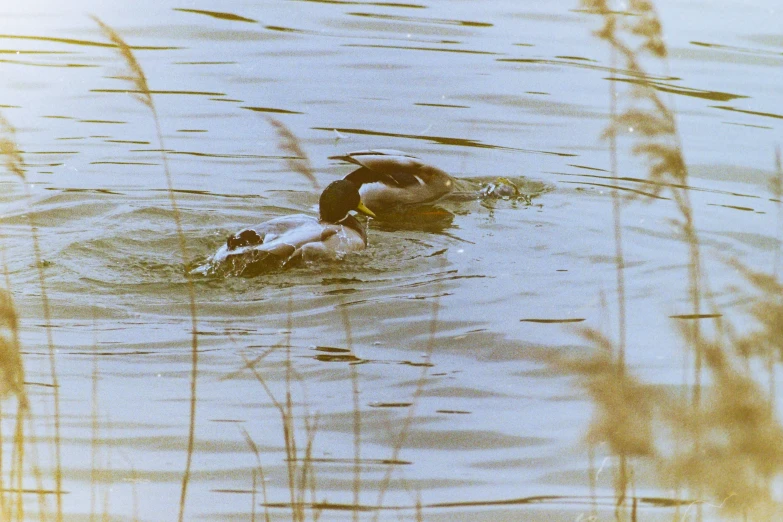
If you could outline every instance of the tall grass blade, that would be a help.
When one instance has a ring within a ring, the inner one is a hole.
[[[18,318],[11,294],[4,290],[0,290],[0,399],[13,395],[18,397],[22,409],[27,407],[27,399],[24,387],[24,370],[21,355],[18,328]]]
[[[624,484],[633,484],[633,468],[623,469],[622,457],[635,447],[638,457],[653,456],[677,491],[687,485],[695,502],[679,519],[691,517],[702,521],[704,503],[714,502],[727,516],[763,521],[781,517],[781,501],[772,494],[783,473],[783,427],[776,415],[774,371],[783,352],[780,333],[783,329],[783,286],[779,281],[780,251],[776,250],[772,274],[756,272],[736,261],[735,266],[759,292],[751,311],[759,327],[741,336],[723,319],[709,294],[693,207],[688,188],[688,170],[673,110],[649,84],[639,80],[618,96],[621,104],[603,135],[611,140],[630,133],[631,152],[645,159],[648,166],[648,178],[657,192],[668,191],[675,206],[677,232],[688,249],[687,296],[693,311],[681,318],[702,318],[702,306],[710,307],[714,333],[707,336],[700,320],[680,321],[681,332],[693,357],[689,378],[683,378],[683,389],[690,389],[690,396],[658,395],[655,402],[645,385],[608,370],[613,365],[611,341],[593,332],[589,339],[599,353],[576,368],[597,407],[598,415],[587,436],[608,444],[613,455],[621,456],[620,473]],[[641,61],[649,59],[666,64],[667,51],[656,7],[651,0],[630,0],[627,7],[632,16],[615,17],[607,0],[584,0],[583,6],[602,17],[603,27],[595,33],[621,58],[623,68],[637,78],[646,77]],[[778,209],[778,247],[783,233],[783,219],[780,204],[783,180],[778,152],[772,190]],[[761,386],[750,362],[753,357],[765,362],[770,385]],[[633,521],[639,516],[635,499],[629,514]],[[640,420],[648,429],[628,430]],[[633,416],[646,411],[655,413],[633,421]],[[657,427],[651,424],[656,415],[663,423]],[[664,455],[658,452],[658,444],[670,450]]]
[[[126,73],[122,78],[132,84],[135,92],[132,93],[138,100],[154,112],[155,108],[152,97],[145,74],[143,70],[129,46],[119,35],[115,30],[106,24],[96,16],[90,16],[99,26],[104,36],[114,44],[116,50],[127,67]]]
[[[352,512],[353,521],[358,522],[359,518],[359,512],[361,485],[361,419],[360,396],[358,369],[358,365],[352,362],[350,366],[352,389],[353,429],[353,464],[354,462],[352,489],[352,499],[354,508]],[[346,339],[346,347],[353,354],[353,343],[352,330],[348,310],[346,306],[340,306],[340,312]]]
[[[429,337],[423,362],[410,405],[398,433],[388,462],[394,463],[398,462],[400,453],[404,447],[414,419],[417,406],[425,387],[429,374],[430,362],[434,348],[438,325],[440,306],[440,281],[437,282],[431,313]],[[379,486],[374,521],[378,520],[383,507],[384,499],[391,482],[392,474],[395,469],[395,464],[390,464],[386,470]],[[442,270],[445,265],[445,259],[441,259]]]
[[[30,206],[28,210],[28,216],[35,263],[38,277],[47,343],[52,384],[54,408],[54,450],[55,454],[54,473],[57,509],[56,514],[56,522],[61,522],[63,518],[62,495],[62,471],[59,380],[56,368],[56,354],[52,328],[51,312],[41,251],[38,229],[31,205],[32,197],[24,168],[24,163],[22,155],[17,146],[16,137],[16,129],[4,116],[0,115],[0,149],[6,169],[19,178],[23,186],[25,198]],[[19,369],[11,369],[9,376],[15,379],[22,378],[21,359],[18,361]],[[26,396],[17,394],[20,399],[20,410],[27,410]],[[17,385],[11,385],[12,389],[21,388],[21,383]],[[13,341],[18,349],[18,338]],[[13,361],[14,357],[9,354],[9,361]]]
[[[271,117],[266,118],[274,128],[277,134],[279,147],[282,151],[290,156],[286,161],[288,168],[308,179],[316,191],[320,188],[311,166],[307,155],[300,143],[298,139],[293,133],[283,122]]]
[[[188,261],[188,251],[179,208],[176,200],[172,176],[170,170],[158,113],[144,72],[131,49],[116,31],[93,15],[93,20],[98,24],[104,36],[114,44],[116,50],[126,67],[124,78],[133,85],[135,97],[149,109],[153,118],[157,137],[161,152],[170,203],[175,223],[182,263],[186,265]],[[189,425],[186,460],[181,486],[179,514],[178,518],[179,522],[184,522],[186,500],[195,444],[195,435],[197,400],[198,355],[198,327],[195,288],[192,280],[186,277],[191,321],[191,360]]]
[[[256,468],[253,475],[254,479],[254,484],[253,491],[255,500],[255,492],[256,490],[255,479],[257,473],[261,481],[262,497],[265,509],[264,517],[265,522],[269,522],[271,521],[268,503],[265,474],[263,468],[260,456],[260,452],[258,446],[244,427],[242,427],[241,430],[245,439],[246,443],[254,455],[256,462]],[[253,518],[255,518],[255,501],[253,501]]]

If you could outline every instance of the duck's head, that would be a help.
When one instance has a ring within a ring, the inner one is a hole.
[[[375,214],[362,203],[358,188],[355,184],[347,180],[337,180],[328,185],[321,194],[319,203],[320,215],[321,220],[328,223],[338,223],[347,217],[350,211],[356,211],[371,217],[376,217]]]

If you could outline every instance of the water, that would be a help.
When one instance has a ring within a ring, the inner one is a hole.
[[[43,2],[0,7],[0,110],[18,129],[18,146],[24,153],[51,301],[61,406],[64,511],[70,521],[105,511],[116,519],[171,520],[176,517],[186,453],[190,390],[190,321],[184,273],[203,261],[237,230],[280,215],[314,212],[317,199],[307,180],[289,171],[267,115],[283,121],[301,140],[322,187],[351,169],[327,157],[365,148],[393,148],[412,153],[460,178],[512,177],[534,196],[530,201],[449,201],[428,218],[369,223],[370,248],[336,263],[274,272],[252,279],[195,278],[200,349],[196,441],[185,519],[246,520],[263,514],[260,485],[252,495],[256,460],[244,432],[258,445],[270,504],[290,502],[281,420],[265,390],[246,366],[253,362],[278,401],[286,397],[286,344],[290,344],[299,449],[305,446],[304,417],[318,424],[312,446],[318,502],[352,504],[355,472],[353,385],[359,383],[361,505],[375,506],[392,458],[397,458],[384,499],[380,520],[414,519],[419,498],[425,520],[574,520],[591,510],[585,432],[590,403],[571,375],[552,361],[588,351],[575,327],[611,328],[615,323],[613,238],[606,144],[598,138],[607,122],[609,51],[590,34],[600,22],[571,2],[467,2],[435,0],[408,2],[247,1],[219,8],[209,2],[136,2],[120,7],[84,0],[66,5]],[[771,269],[778,240],[767,178],[773,174],[774,145],[780,142],[783,50],[776,2],[725,1],[704,3],[658,2],[670,51],[669,70],[654,70],[675,107],[691,175],[692,197],[715,300],[725,316],[742,320],[743,303],[731,288],[743,280],[725,261],[733,256],[758,269]],[[673,234],[673,204],[643,196],[624,210],[629,307],[629,365],[647,381],[667,386],[681,381],[684,350],[671,315],[689,312],[685,290],[686,248]],[[2,178],[5,256],[20,317],[35,436],[43,438],[37,460],[51,477],[52,388],[26,203],[16,178]],[[153,123],[146,108],[127,94],[120,63],[86,12],[113,26],[133,47],[154,92],[189,249],[187,267],[182,263]],[[674,509],[649,502],[640,505],[644,520],[670,520]],[[626,154],[619,159],[622,176],[641,179],[644,166]],[[640,475],[637,493],[655,498],[673,495]],[[613,495],[610,471],[597,480],[601,499]],[[346,520],[350,512],[326,509],[323,519]],[[622,183],[628,190],[649,192],[649,187],[633,180]],[[273,519],[291,518],[286,508],[271,508]],[[37,511],[37,497],[27,495],[28,513]],[[38,488],[31,472],[25,484]]]

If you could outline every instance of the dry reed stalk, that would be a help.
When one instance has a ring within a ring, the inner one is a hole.
[[[320,517],[321,509],[317,505],[315,476],[312,457],[315,438],[318,430],[318,424],[319,418],[316,414],[312,419],[308,411],[304,418],[306,441],[304,453],[300,470],[300,480],[298,488],[298,504],[303,508],[307,505],[305,498],[306,493],[310,493],[310,505],[315,507],[312,514],[314,522],[317,522]]]
[[[774,257],[773,273],[779,278],[781,277],[781,241],[783,241],[783,161],[781,158],[781,150],[779,145],[775,150],[775,175],[771,180],[771,190],[777,209],[777,225],[776,232],[777,242]]]
[[[28,218],[31,234],[35,266],[36,264],[46,334],[53,393],[54,411],[54,438],[55,466],[54,475],[56,494],[56,522],[61,522],[63,518],[62,505],[62,469],[59,383],[57,371],[55,347],[52,330],[51,309],[49,301],[38,230],[32,207],[32,197],[29,185],[27,181],[22,154],[17,147],[16,130],[6,118],[0,114],[0,154],[7,170],[18,178],[22,184],[25,197],[28,202]],[[23,371],[21,367],[21,358],[18,359],[19,368],[11,371],[10,375],[17,374],[17,379],[22,379],[17,385],[13,385],[13,389],[22,389],[22,396],[16,391],[19,401],[19,409],[25,412],[28,408],[27,400],[23,392]],[[18,350],[18,337],[14,333],[15,343]],[[6,271],[6,281],[8,284],[8,275]],[[13,356],[9,355],[11,361]]]
[[[596,350],[591,357],[565,362],[571,371],[580,377],[585,388],[596,406],[597,410],[586,437],[592,447],[606,442],[612,455],[624,455],[628,457],[650,457],[656,454],[653,433],[653,412],[656,395],[650,387],[645,385],[624,368],[620,368],[613,357],[614,348],[610,340],[595,330],[585,329],[579,332]]]
[[[771,187],[771,191],[776,204],[777,216],[776,239],[776,243],[773,266],[773,273],[778,282],[781,278],[781,242],[783,242],[783,163],[781,160],[781,150],[778,145],[775,150],[775,175],[772,179]],[[776,403],[776,390],[775,367],[781,356],[780,350],[768,350],[767,359],[767,366],[769,389],[768,393],[770,400],[770,410],[774,411]]]
[[[379,487],[378,497],[373,521],[377,522],[383,507],[383,503],[386,492],[390,486],[392,474],[399,459],[399,455],[405,443],[415,416],[417,406],[423,392],[429,374],[430,362],[433,353],[438,324],[438,319],[440,307],[441,281],[437,280],[431,315],[429,336],[420,374],[406,415],[401,425],[389,459],[389,463]],[[441,258],[441,269],[445,269],[445,258]]]
[[[358,522],[359,516],[360,497],[362,480],[361,469],[361,452],[362,432],[361,428],[362,416],[360,404],[360,393],[358,367],[358,363],[350,363],[351,371],[353,420],[353,459],[354,465],[352,487],[352,499],[354,508],[353,515],[354,522]],[[350,343],[348,348],[353,351]]]
[[[4,477],[3,477],[5,469],[4,449],[5,445],[5,435],[3,429],[3,415],[2,404],[0,404],[0,516],[6,520],[10,520],[10,514],[8,502],[6,498],[6,487]]]
[[[352,499],[353,505],[352,518],[354,522],[358,522],[359,518],[359,512],[361,485],[361,416],[358,368],[357,363],[350,363],[352,390],[353,430],[353,464]],[[346,339],[346,347],[353,354],[353,345],[352,330],[347,308],[343,299],[340,308],[340,312]]]
[[[702,264],[698,235],[688,189],[688,174],[674,113],[648,83],[639,58],[645,55],[664,62],[667,53],[654,4],[648,0],[631,0],[629,8],[636,15],[619,24],[605,0],[588,0],[583,4],[604,17],[604,26],[597,34],[623,58],[624,67],[636,77],[625,98],[626,108],[615,116],[605,135],[611,138],[632,129],[635,142],[633,152],[646,158],[649,166],[649,180],[656,184],[656,194],[665,189],[671,193],[679,218],[676,223],[681,237],[688,247],[688,292],[694,318],[681,324],[682,333],[694,356],[690,398],[684,402],[670,396],[671,403],[660,409],[664,427],[675,440],[674,455],[657,456],[678,487],[685,483],[695,495],[695,520],[702,520],[705,498],[715,499],[724,513],[750,520],[773,520],[781,517],[783,510],[772,495],[773,485],[783,474],[783,427],[775,414],[774,403],[775,389],[774,374],[783,349],[781,334],[783,330],[783,286],[779,280],[780,251],[776,250],[772,274],[760,273],[734,263],[759,293],[751,312],[759,326],[756,331],[740,336],[734,334],[731,324],[715,319],[716,339],[709,339],[702,331],[699,319],[702,306],[702,291],[708,287]],[[772,183],[774,199],[778,205],[778,246],[783,235],[783,222],[780,204],[783,181],[778,151],[776,159],[777,176]],[[765,390],[758,383],[749,361],[753,356],[765,361],[770,383]],[[594,399],[600,411],[618,400],[602,392]],[[712,378],[709,388],[702,385],[705,374]],[[616,404],[609,410],[613,416],[622,409]],[[690,445],[684,449],[680,447],[689,437]],[[598,370],[611,363],[607,361],[598,365]],[[632,506],[631,517],[636,518],[636,508]],[[612,440],[604,433],[602,440]],[[609,343],[599,339],[598,345]]]
[[[597,518],[598,514],[597,480],[599,471],[595,466],[595,446],[589,443],[588,448],[588,475],[591,504],[591,512],[590,517]]]
[[[25,435],[24,428],[25,413],[21,408],[17,410],[16,424],[16,428],[14,436],[14,470],[16,474],[16,490],[17,490],[15,510],[16,519],[22,521],[25,519],[24,513],[23,488]],[[39,497],[39,505],[42,514],[45,514],[45,507],[43,493]],[[13,482],[13,473],[11,482]]]
[[[622,199],[619,192],[619,181],[617,143],[617,137],[615,133],[610,133],[607,137],[609,144],[610,170],[613,179],[612,198],[613,232],[614,230],[615,252],[616,283],[618,318],[618,351],[617,364],[620,371],[624,371],[625,365],[627,334],[627,308],[625,286],[625,262],[623,249],[622,228]],[[617,97],[615,77],[616,61],[616,51],[612,48],[611,53],[609,91],[610,103],[610,120],[614,121],[617,117]]]
[[[252,479],[251,502],[251,522],[256,522],[256,502],[257,480],[257,473],[256,469],[253,469],[252,474]]]
[[[133,522],[139,522],[139,518],[138,513],[139,509],[138,490],[137,483],[138,485],[138,474],[132,462],[123,453],[122,458],[125,460],[127,468],[129,468],[131,473],[130,477],[132,504],[132,518]]]
[[[354,507],[353,516],[354,521],[358,522],[359,516],[360,497],[362,480],[361,471],[361,424],[362,420],[360,404],[360,396],[359,379],[357,363],[350,363],[351,369],[351,374],[353,405],[353,436],[354,440],[353,449],[353,459],[354,465],[352,487],[352,498]]]
[[[783,287],[775,264],[769,274],[755,270],[733,260],[733,268],[743,275],[757,293],[749,310],[756,324],[755,329],[738,336],[730,323],[716,320],[717,332],[714,339],[701,338],[700,350],[704,355],[705,368],[713,383],[703,392],[704,408],[697,419],[692,419],[692,410],[683,409],[670,425],[675,428],[696,424],[702,432],[703,451],[683,455],[669,463],[674,475],[683,477],[686,483],[702,488],[719,506],[721,511],[729,516],[761,521],[780,519],[783,515],[783,507],[774,493],[783,473],[783,425],[775,410],[775,373],[783,351]],[[772,182],[772,193],[780,211],[781,168],[778,154],[776,160],[776,175]],[[761,385],[759,375],[754,370],[753,359],[765,364],[768,375],[767,387]],[[778,216],[778,246],[780,241],[780,212]],[[702,501],[696,507],[699,518]]]
[[[297,465],[296,442],[292,415],[289,411],[286,403],[282,403],[275,397],[264,378],[256,367],[257,363],[264,359],[273,350],[269,350],[260,356],[251,361],[246,356],[242,355],[245,366],[252,374],[262,387],[280,416],[284,434],[284,441],[286,457],[286,463],[288,476],[289,498],[292,511],[292,518],[295,522],[304,521],[303,506],[297,505],[297,481],[296,477]]]
[[[101,516],[101,522],[110,522],[114,519],[110,516],[111,494],[117,485],[110,481],[104,488],[103,502]],[[103,456],[104,460],[104,471],[108,477],[114,476],[113,456],[111,452],[112,447],[109,444]],[[109,441],[112,437],[113,424],[110,416],[107,411],[104,415],[103,429],[105,434],[104,437]],[[125,459],[125,454],[120,455]]]
[[[291,358],[291,336],[293,326],[292,322],[293,310],[292,295],[290,290],[287,301],[286,335],[285,344],[285,402],[282,414],[287,462],[288,480],[294,522],[304,521],[304,507],[298,502],[296,469],[298,465],[297,458],[297,445],[294,422],[292,392],[292,380],[293,370]]]
[[[305,434],[305,444],[300,459],[299,454],[300,450],[296,435],[293,386],[295,380],[301,382],[301,378],[294,368],[291,353],[291,334],[293,330],[292,298],[289,294],[285,341],[285,398],[282,402],[276,398],[256,366],[275,349],[268,350],[251,361],[243,355],[244,367],[249,370],[262,387],[280,416],[283,429],[289,492],[292,519],[297,522],[306,520],[305,509],[309,506],[312,510],[312,517],[315,522],[320,518],[322,506],[317,502],[316,491],[317,490],[312,455],[315,440],[318,430],[318,417],[311,415],[306,406],[303,418]],[[244,429],[245,440],[251,448],[258,448]],[[268,502],[265,486],[263,492],[265,509],[268,517]],[[355,467],[359,466],[358,460],[360,455],[355,447]],[[257,461],[263,481],[263,473],[258,455]],[[350,346],[350,325],[347,332]],[[359,405],[354,403],[355,415]],[[309,504],[306,498],[308,493],[310,497]],[[305,397],[305,404],[309,403]]]
[[[111,522],[109,514],[110,494],[110,488],[106,488],[104,491],[103,502],[103,506],[102,513],[101,522]]]
[[[3,332],[0,337],[0,343],[5,344],[11,343],[16,346],[18,352],[20,347],[18,335],[18,319],[10,291],[11,286],[10,275],[6,260],[5,244],[2,240],[2,235],[0,235],[0,263],[2,263],[6,289],[11,306],[11,310],[0,315],[0,322],[5,323],[7,332]],[[5,459],[4,458],[5,451],[4,436],[0,434],[0,472],[0,511],[6,520],[11,520],[10,510],[11,508],[6,498],[5,489],[5,484],[3,479]],[[2,416],[0,413],[0,428],[2,428]],[[13,468],[11,474],[11,481],[13,476]]]
[[[0,403],[0,513],[6,519],[10,520],[9,506],[7,504],[4,476],[5,466],[4,452],[5,444],[4,445],[5,437],[2,429],[3,425],[2,406]],[[3,265],[6,278],[6,287],[10,289],[10,281],[6,261],[4,245],[2,242],[2,236],[0,236],[0,261]],[[8,323],[18,323],[16,316],[15,307],[12,314],[7,313],[0,315],[0,321]],[[18,345],[18,333],[14,333],[14,327],[9,330],[14,343]],[[3,335],[0,339],[0,343],[7,344],[8,340]]]
[[[615,246],[615,263],[618,323],[616,368],[622,384],[626,382],[624,378],[626,362],[627,326],[627,309],[625,284],[625,264],[622,234],[622,199],[619,192],[618,154],[616,133],[612,132],[605,136],[609,142],[610,170],[613,181],[613,186],[611,191],[614,240]],[[628,471],[628,457],[624,447],[618,455],[619,463],[619,476],[616,482],[616,517],[625,503]],[[611,51],[609,88],[610,108],[610,121],[614,121],[618,118],[617,111],[617,92],[615,78],[616,60],[617,51],[612,46]],[[627,390],[621,390],[620,395],[625,396]]]
[[[256,366],[277,348],[271,348],[252,360],[242,355],[245,368],[251,372],[256,380],[262,387],[280,416],[284,438],[291,516],[295,522],[304,522],[306,518],[305,510],[309,505],[313,512],[313,520],[319,520],[321,509],[316,500],[316,485],[312,454],[315,438],[318,431],[318,417],[311,415],[307,407],[308,401],[306,396],[304,400],[305,408],[303,416],[305,435],[305,443],[301,460],[299,456],[299,444],[296,436],[295,413],[293,397],[293,384],[295,380],[301,383],[302,378],[294,369],[291,357],[292,309],[292,301],[289,295],[286,333],[284,343],[286,353],[285,368],[286,381],[285,400],[279,401]],[[265,489],[263,490],[265,509],[269,507]],[[310,502],[305,501],[309,492]]]
[[[254,483],[253,490],[253,509],[252,513],[253,521],[255,518],[255,494],[256,488],[255,481],[256,473],[258,473],[261,481],[262,495],[265,511],[264,516],[265,522],[271,522],[270,514],[268,504],[268,500],[266,486],[266,480],[260,456],[260,452],[258,446],[244,427],[240,427],[241,430],[248,446],[254,455],[256,460],[256,467],[253,473],[253,479]]]
[[[603,16],[604,25],[596,34],[621,58],[625,70],[630,72],[635,78],[625,94],[623,111],[614,114],[604,136],[612,140],[623,134],[630,134],[634,142],[632,149],[634,154],[645,158],[648,165],[648,180],[653,183],[653,194],[657,196],[665,189],[669,190],[679,216],[675,223],[689,251],[688,276],[688,293],[693,315],[697,316],[701,313],[702,263],[694,216],[687,185],[688,173],[674,113],[645,79],[647,75],[641,63],[641,57],[648,57],[665,64],[667,54],[660,23],[655,7],[650,0],[630,0],[628,10],[634,14],[619,21],[607,0],[583,0],[584,7]],[[702,335],[699,321],[689,321],[685,334],[687,344],[693,349],[694,361],[691,406],[693,418],[697,418],[701,405],[703,370]],[[691,441],[695,452],[700,452],[701,434],[699,426],[692,423]],[[697,518],[701,519],[701,506],[697,510]]]
[[[682,477],[690,484],[699,484],[706,493],[718,503],[725,514],[751,521],[779,520],[783,513],[783,509],[774,497],[775,481],[783,471],[783,427],[774,412],[770,410],[768,397],[745,362],[745,358],[726,347],[722,340],[710,341],[704,340],[702,348],[705,355],[705,364],[714,383],[705,390],[703,408],[697,421],[703,431],[702,452],[678,456],[667,465],[675,476]],[[672,427],[687,430],[693,413],[688,407],[675,407],[671,411],[683,417],[671,423]]]
[[[775,275],[753,270],[734,261],[733,267],[740,272],[756,291],[750,310],[751,314],[758,326],[756,330],[746,334],[741,338],[735,340],[737,351],[743,358],[748,359],[755,357],[766,359],[768,366],[776,364],[783,354],[783,339],[780,334],[783,330],[783,282]]]
[[[24,386],[24,372],[19,335],[18,317],[11,292],[10,274],[6,260],[5,244],[0,236],[0,263],[2,264],[5,284],[5,290],[0,290],[2,309],[0,313],[0,345],[2,345],[2,384],[3,394],[11,393],[17,396],[16,426],[12,442],[12,463],[9,475],[9,487],[14,489],[14,477],[18,477],[20,482],[17,483],[15,499],[6,499],[4,482],[0,485],[3,489],[0,493],[2,504],[0,511],[6,520],[14,520],[12,513],[15,507],[19,516],[16,520],[22,520],[23,514],[21,479],[23,475],[25,442],[23,425],[30,412],[29,402]],[[39,491],[43,491],[42,478],[39,467],[35,463],[33,471]],[[3,475],[5,462],[4,455],[5,443],[0,448],[0,480]],[[41,493],[38,497],[40,504],[41,513],[44,513],[44,497]],[[2,424],[2,415],[0,415],[0,427]],[[1,443],[5,437],[0,437]]]
[[[104,36],[112,42],[126,67],[124,78],[134,86],[133,96],[149,109],[153,118],[158,142],[160,147],[167,187],[167,191],[174,219],[181,257],[183,265],[187,265],[188,257],[186,239],[183,229],[181,215],[175,195],[173,180],[169,166],[159,116],[144,71],[127,44],[116,31],[96,17],[91,18],[98,24]],[[186,463],[182,479],[178,518],[179,522],[184,522],[186,499],[195,444],[195,435],[197,396],[198,358],[198,327],[195,288],[191,278],[186,278],[188,293],[191,323],[191,359],[189,424]]]
[[[0,399],[6,398],[11,395],[16,396],[22,409],[26,409],[28,405],[24,384],[24,369],[20,349],[18,318],[11,294],[4,290],[0,290]]]
[[[90,483],[91,487],[90,494],[90,522],[95,522],[97,515],[97,497],[98,447],[99,431],[100,426],[99,421],[98,386],[99,366],[98,368],[97,342],[94,341],[94,348],[92,376],[91,380],[92,387],[91,391],[92,395],[91,406],[91,450]],[[95,332],[94,316],[93,314],[93,332]]]
[[[25,409],[17,408],[16,417],[16,427],[14,437],[13,457],[14,465],[11,471],[10,485],[16,483],[14,490],[17,494],[16,504],[18,509],[17,513],[22,513],[22,515],[17,515],[16,519],[23,520],[23,493],[27,492],[23,489],[24,467],[24,462],[29,462],[36,482],[39,513],[39,519],[48,520],[47,510],[48,506],[47,496],[52,492],[43,487],[43,474],[40,468],[37,450],[38,444],[29,443],[30,458],[26,457],[26,442],[39,440],[35,432],[35,426],[30,407]],[[25,421],[29,426],[29,435],[26,435],[24,425]]]
[[[286,158],[286,163],[289,169],[303,176],[309,180],[316,191],[319,190],[319,185],[313,171],[306,153],[302,147],[298,139],[286,125],[277,119],[270,117],[266,117],[267,121],[274,127],[278,138],[278,147],[284,152],[291,156]]]

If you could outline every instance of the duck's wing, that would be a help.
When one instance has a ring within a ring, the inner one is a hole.
[[[244,253],[250,251],[266,251],[282,257],[290,256],[292,252],[307,242],[318,240],[324,228],[315,217],[304,215],[292,215],[277,218],[242,230],[227,239],[225,247],[228,253]]]
[[[360,168],[349,174],[344,178],[359,185],[379,182],[392,187],[401,188],[425,184],[427,180],[422,175],[424,164],[416,157],[403,152],[391,149],[375,149],[371,150],[352,152],[343,156],[333,156],[329,159],[339,159],[359,166]]]
[[[341,160],[359,165],[364,165],[363,161],[371,161],[380,157],[393,158],[409,158],[419,160],[416,156],[405,152],[393,149],[369,149],[367,150],[355,151],[342,155],[330,156],[329,159]]]
[[[454,190],[455,180],[445,171],[424,163],[416,157],[401,151],[390,149],[374,149],[354,152],[341,156],[334,156],[330,159],[340,159],[360,167],[344,177],[359,187],[363,202],[375,212],[384,212],[392,207],[416,205],[431,202],[439,199]]]
[[[255,275],[268,268],[284,265],[291,261],[301,247],[309,242],[318,241],[324,236],[323,228],[315,217],[303,215],[292,215],[278,218],[244,229],[229,237],[224,245],[213,255],[208,264],[214,267],[222,266],[230,273],[247,276]]]
[[[293,215],[274,219],[256,226],[244,229],[228,238],[225,244],[201,267],[195,269],[193,273],[208,275],[217,273],[247,277],[252,277],[276,268],[283,267],[301,259],[308,260],[325,257],[338,258],[349,252],[363,249],[366,243],[362,233],[347,226],[322,223],[315,217],[303,215]]]

